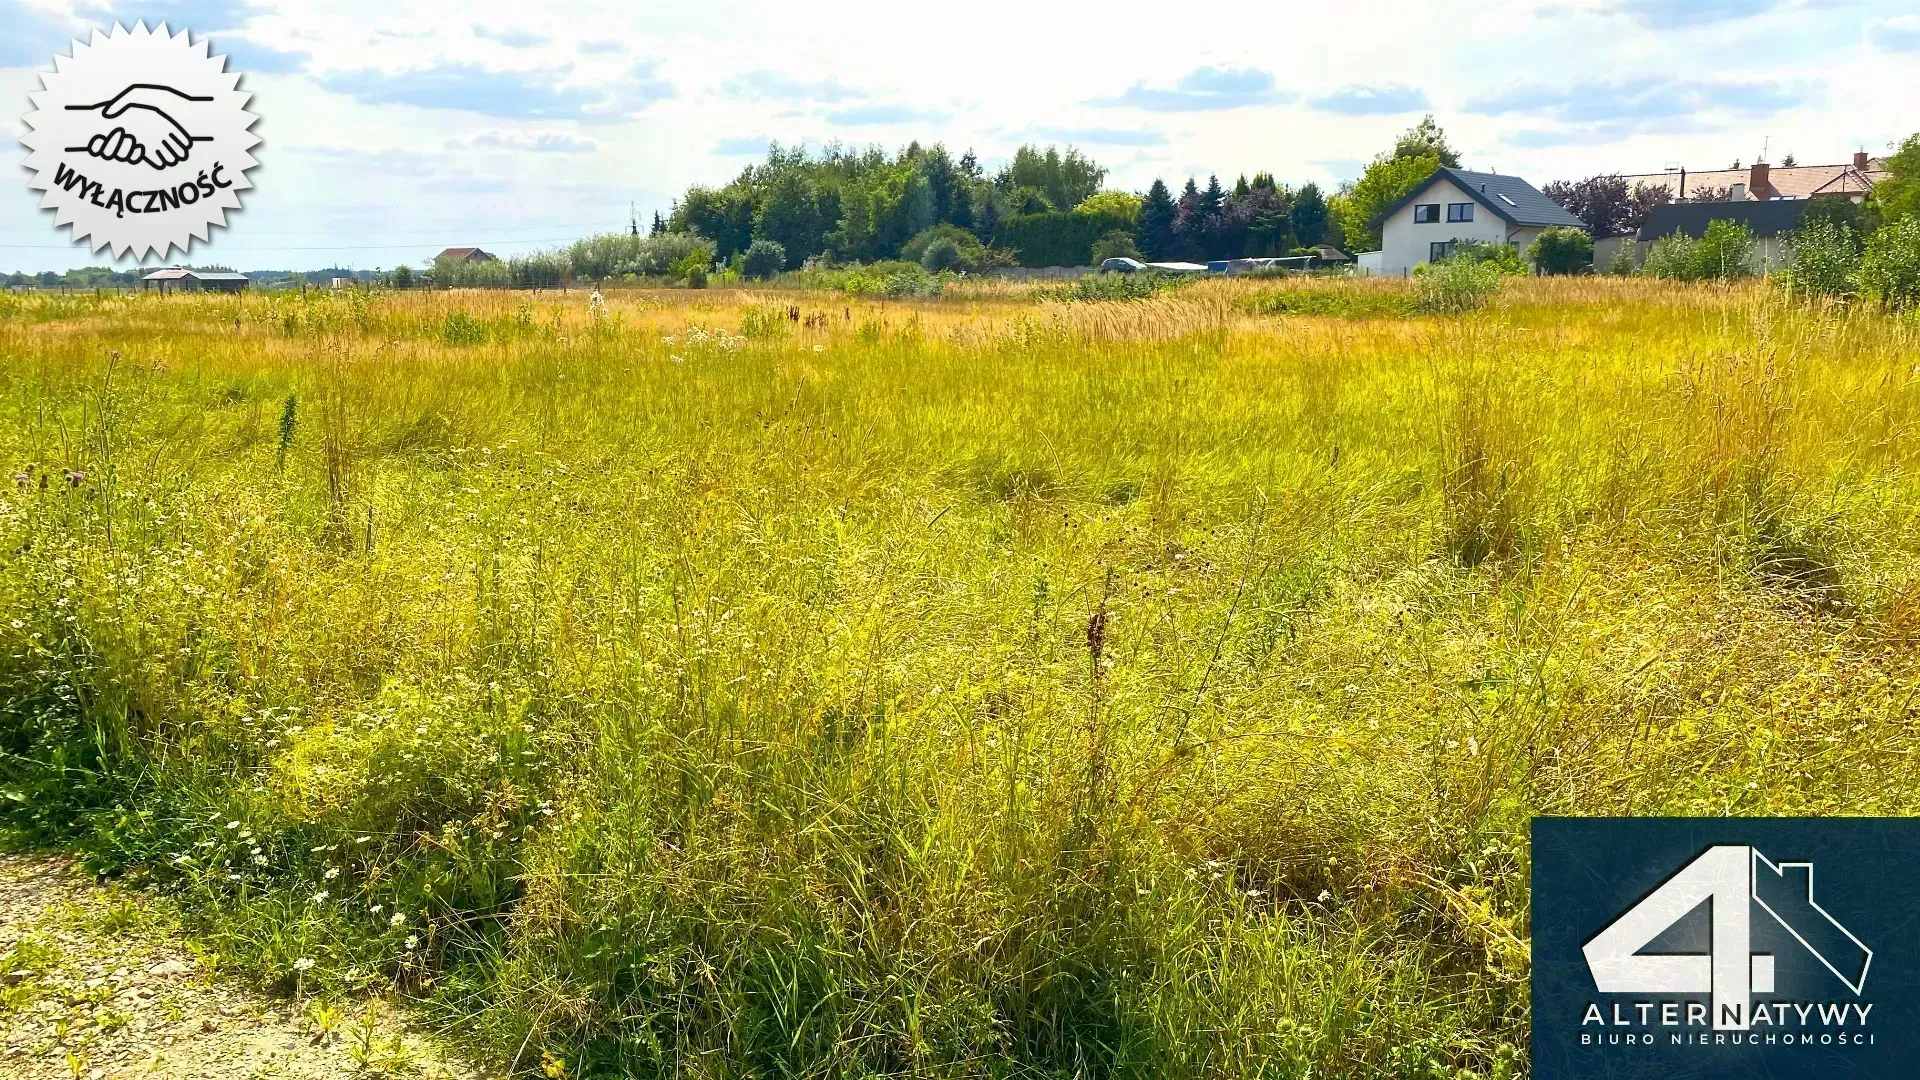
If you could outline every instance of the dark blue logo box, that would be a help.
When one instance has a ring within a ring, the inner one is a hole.
[[[1535,818],[1532,825],[1532,1073],[1535,1080],[1716,1080],[1745,1077],[1769,1080],[1904,1080],[1920,1073],[1920,818],[1737,819],[1669,818]]]

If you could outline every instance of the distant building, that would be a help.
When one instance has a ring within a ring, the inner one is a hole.
[[[434,262],[449,261],[464,263],[478,263],[498,261],[497,257],[477,247],[449,247],[435,257]]]
[[[168,267],[145,275],[141,280],[144,289],[157,289],[163,292],[187,291],[242,292],[250,286],[250,279],[242,273],[201,271],[181,267]]]
[[[1784,260],[1783,245],[1786,235],[1798,228],[1804,214],[1811,204],[1807,198],[1761,201],[1689,202],[1663,204],[1652,209],[1636,237],[1636,264],[1643,264],[1651,243],[1660,238],[1677,234],[1700,240],[1713,220],[1727,220],[1746,225],[1755,240],[1755,254],[1760,272],[1766,273],[1782,267]]]
[[[1842,195],[1861,203],[1879,181],[1888,175],[1884,161],[1859,151],[1847,165],[1778,166],[1758,161],[1746,169],[1692,171],[1681,169],[1663,173],[1625,175],[1629,190],[1642,186],[1666,190],[1674,201],[1689,198],[1697,190],[1727,191],[1730,201],[1769,201],[1779,199],[1804,199],[1826,195]]]
[[[1519,177],[1442,167],[1372,221],[1382,232],[1382,248],[1377,265],[1363,256],[1360,264],[1371,272],[1395,276],[1405,275],[1418,265],[1447,258],[1460,241],[1506,245],[1524,250],[1546,227],[1561,226],[1589,230],[1587,225]]]

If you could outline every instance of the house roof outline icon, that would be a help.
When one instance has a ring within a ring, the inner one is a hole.
[[[1857,996],[1863,993],[1864,984],[1874,956],[1873,950],[1817,903],[1814,891],[1814,868],[1811,861],[1783,861],[1777,864],[1760,853],[1757,848],[1749,848],[1755,863],[1749,876],[1751,898],[1812,955]],[[1803,935],[1760,896],[1760,866],[1762,862],[1778,878],[1783,878],[1788,868],[1804,868],[1807,875],[1807,905],[1849,940],[1859,947],[1866,956],[1857,980],[1849,979],[1833,962],[1810,943]]]

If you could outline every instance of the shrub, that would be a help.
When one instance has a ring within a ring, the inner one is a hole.
[[[1859,293],[1893,309],[1920,306],[1920,215],[1910,215],[1884,225],[1869,236],[1855,275],[1855,286]]]
[[[938,272],[954,269],[962,257],[956,244],[951,238],[941,237],[928,244],[922,254],[920,262],[925,269],[931,272]]]
[[[921,231],[902,246],[901,260],[924,265],[924,257],[929,247],[937,241],[946,240],[954,245],[957,255],[955,263],[935,269],[949,269],[973,271],[991,263],[991,258],[977,237],[967,230],[948,223],[939,223]]]
[[[1745,224],[1727,220],[1714,220],[1709,222],[1705,234],[1696,248],[1696,276],[1701,279],[1721,279],[1750,276],[1755,272],[1753,263],[1755,246],[1751,231]]]
[[[701,289],[707,287],[707,278],[711,262],[710,248],[688,252],[669,268],[674,279],[682,280],[690,288]]]
[[[629,275],[682,276],[678,267],[697,252],[706,266],[711,266],[715,248],[712,240],[689,233],[667,233],[643,237],[620,233],[610,233],[584,238],[574,243],[567,253],[574,278],[581,280],[597,281]]]
[[[1652,277],[1680,280],[1692,280],[1696,264],[1695,255],[1696,241],[1679,233],[1656,238],[1651,244],[1647,255],[1640,269],[1641,274]]]
[[[1528,250],[1528,257],[1542,273],[1559,275],[1584,273],[1589,269],[1593,261],[1594,249],[1592,237],[1585,230],[1569,227],[1550,227],[1542,231]]]
[[[776,241],[765,239],[753,240],[741,258],[741,272],[750,279],[767,279],[782,271],[786,264],[787,257],[785,247]]]
[[[1114,230],[1104,235],[1094,244],[1090,254],[1091,263],[1096,266],[1111,258],[1131,258],[1137,260],[1144,260],[1134,241],[1133,233],[1125,230]]]
[[[1142,300],[1196,280],[1198,276],[1148,271],[1129,274],[1095,274],[1084,276],[1069,284],[1036,289],[1034,294],[1038,299],[1062,303]]]
[[[1417,267],[1415,272],[1416,290],[1414,305],[1416,311],[1426,314],[1455,314],[1483,308],[1501,288],[1502,273],[1495,263],[1455,257]]]
[[[405,289],[410,288],[413,282],[413,272],[410,265],[402,264],[390,271],[388,277],[390,286],[397,289]]]
[[[1846,225],[1830,220],[1817,220],[1804,224],[1785,240],[1787,264],[1783,277],[1792,290],[1814,296],[1845,296],[1853,293],[1855,276],[1859,263],[1859,251],[1853,231]]]
[[[1635,262],[1637,244],[1629,237],[1626,242],[1620,243],[1606,269],[1607,274],[1617,276],[1629,276],[1635,273],[1638,268]]]
[[[1491,268],[1497,273],[1511,275],[1525,275],[1530,272],[1519,251],[1511,245],[1465,240],[1455,242],[1453,253],[1446,261],[1458,261]]]
[[[1687,281],[1724,279],[1751,276],[1754,272],[1754,243],[1750,229],[1745,224],[1726,220],[1710,221],[1703,238],[1695,240],[1678,233],[1654,240],[1641,272],[1649,276]]]

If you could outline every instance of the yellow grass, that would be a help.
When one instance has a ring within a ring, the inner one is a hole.
[[[0,451],[17,477],[0,497],[5,812],[19,836],[74,845],[196,902],[208,934],[270,981],[315,957],[305,985],[395,981],[500,1063],[561,1062],[576,1075],[1510,1076],[1525,1072],[1527,818],[1534,813],[1913,813],[1913,755],[1919,325],[1875,314],[1789,306],[1764,288],[1585,279],[1513,282],[1486,312],[1444,320],[1400,315],[1405,282],[1206,281],[1134,303],[1045,303],[1020,286],[954,286],[943,299],[886,303],[814,292],[610,292],[598,317],[583,293],[0,300]]]

